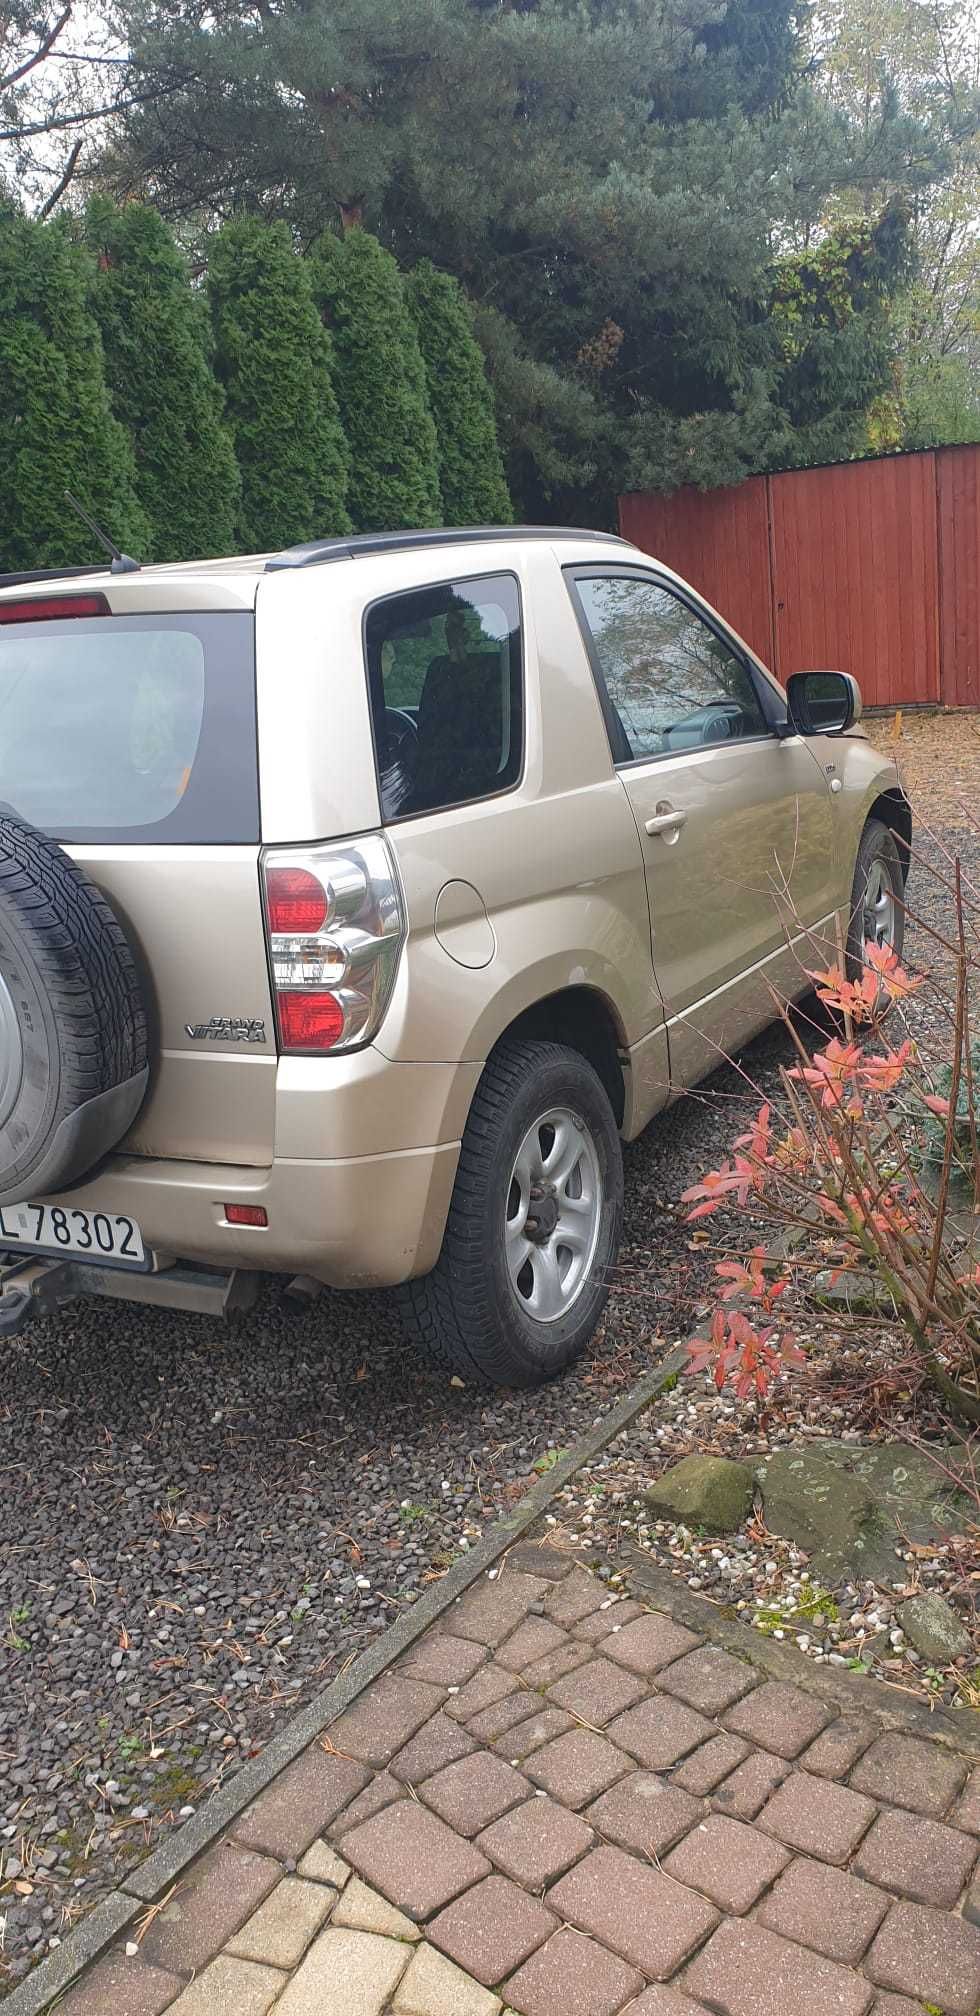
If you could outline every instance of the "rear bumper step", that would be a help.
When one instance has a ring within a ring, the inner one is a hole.
[[[23,1259],[0,1267],[0,1336],[18,1336],[34,1322],[79,1298],[93,1296],[222,1317],[252,1308],[264,1279],[263,1274],[239,1269],[226,1271],[179,1264],[156,1273],[143,1273],[130,1269],[108,1268],[68,1261]]]

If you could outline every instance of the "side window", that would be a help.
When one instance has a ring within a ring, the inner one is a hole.
[[[626,762],[766,733],[768,728],[747,665],[684,600],[665,587],[637,576],[575,575],[573,579],[581,616],[593,646],[593,654],[611,706],[615,761]]]
[[[365,630],[369,685],[383,818],[393,820],[491,796],[514,786],[522,767],[523,715],[522,640],[518,583],[513,576],[493,576],[417,590],[377,602],[367,613]]]

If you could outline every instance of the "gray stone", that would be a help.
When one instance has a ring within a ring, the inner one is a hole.
[[[849,1576],[888,1578],[895,1569],[895,1536],[879,1514],[871,1489],[863,1480],[827,1460],[822,1448],[821,1453],[799,1449],[782,1450],[755,1472],[762,1491],[766,1527],[775,1534],[793,1540],[809,1554],[811,1569],[819,1579],[833,1584]]]
[[[868,1272],[857,1270],[841,1273],[827,1269],[817,1273],[807,1296],[809,1302],[834,1314],[871,1315],[878,1313],[894,1317],[895,1307],[893,1299],[882,1283]]]
[[[912,1645],[931,1666],[941,1669],[971,1652],[971,1640],[951,1606],[938,1594],[922,1594],[908,1599],[898,1606],[898,1619]]]
[[[690,1455],[673,1466],[645,1492],[647,1503],[657,1516],[677,1519],[692,1527],[703,1527],[713,1534],[735,1532],[743,1523],[751,1505],[753,1493],[752,1471],[748,1464],[706,1455]]]
[[[821,1443],[821,1456],[865,1485],[885,1523],[913,1542],[924,1544],[947,1537],[951,1532],[962,1530],[963,1518],[969,1514],[969,1498],[957,1491],[940,1465],[947,1465],[953,1472],[963,1459],[963,1450],[936,1444],[934,1457],[905,1443],[868,1445],[837,1442]]]

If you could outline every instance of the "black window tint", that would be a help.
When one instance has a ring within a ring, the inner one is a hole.
[[[66,618],[0,626],[0,800],[58,840],[161,843],[250,842],[259,838],[253,618],[247,611]]]
[[[637,576],[575,575],[575,583],[580,609],[594,648],[594,655],[613,713],[613,752],[617,761],[638,760],[768,732],[747,664],[682,598],[661,585]]]
[[[389,821],[493,795],[514,786],[521,773],[523,724],[521,630],[518,585],[512,576],[493,576],[414,591],[375,604],[366,618],[366,650],[383,818]]]

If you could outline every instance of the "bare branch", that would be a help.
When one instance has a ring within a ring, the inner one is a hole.
[[[88,124],[115,115],[132,107],[172,94],[186,86],[187,79],[180,80],[111,102],[93,110],[47,119],[23,126],[0,130],[0,142],[14,141]]]
[[[61,15],[44,37],[35,52],[4,78],[0,78],[0,91],[7,91],[17,83],[41,62],[42,62],[52,49],[55,42],[71,17],[72,5],[70,0]]]
[[[63,172],[55,188],[46,199],[37,214],[39,220],[43,220],[52,213],[72,180],[85,142],[79,138],[74,144],[70,152]]]

